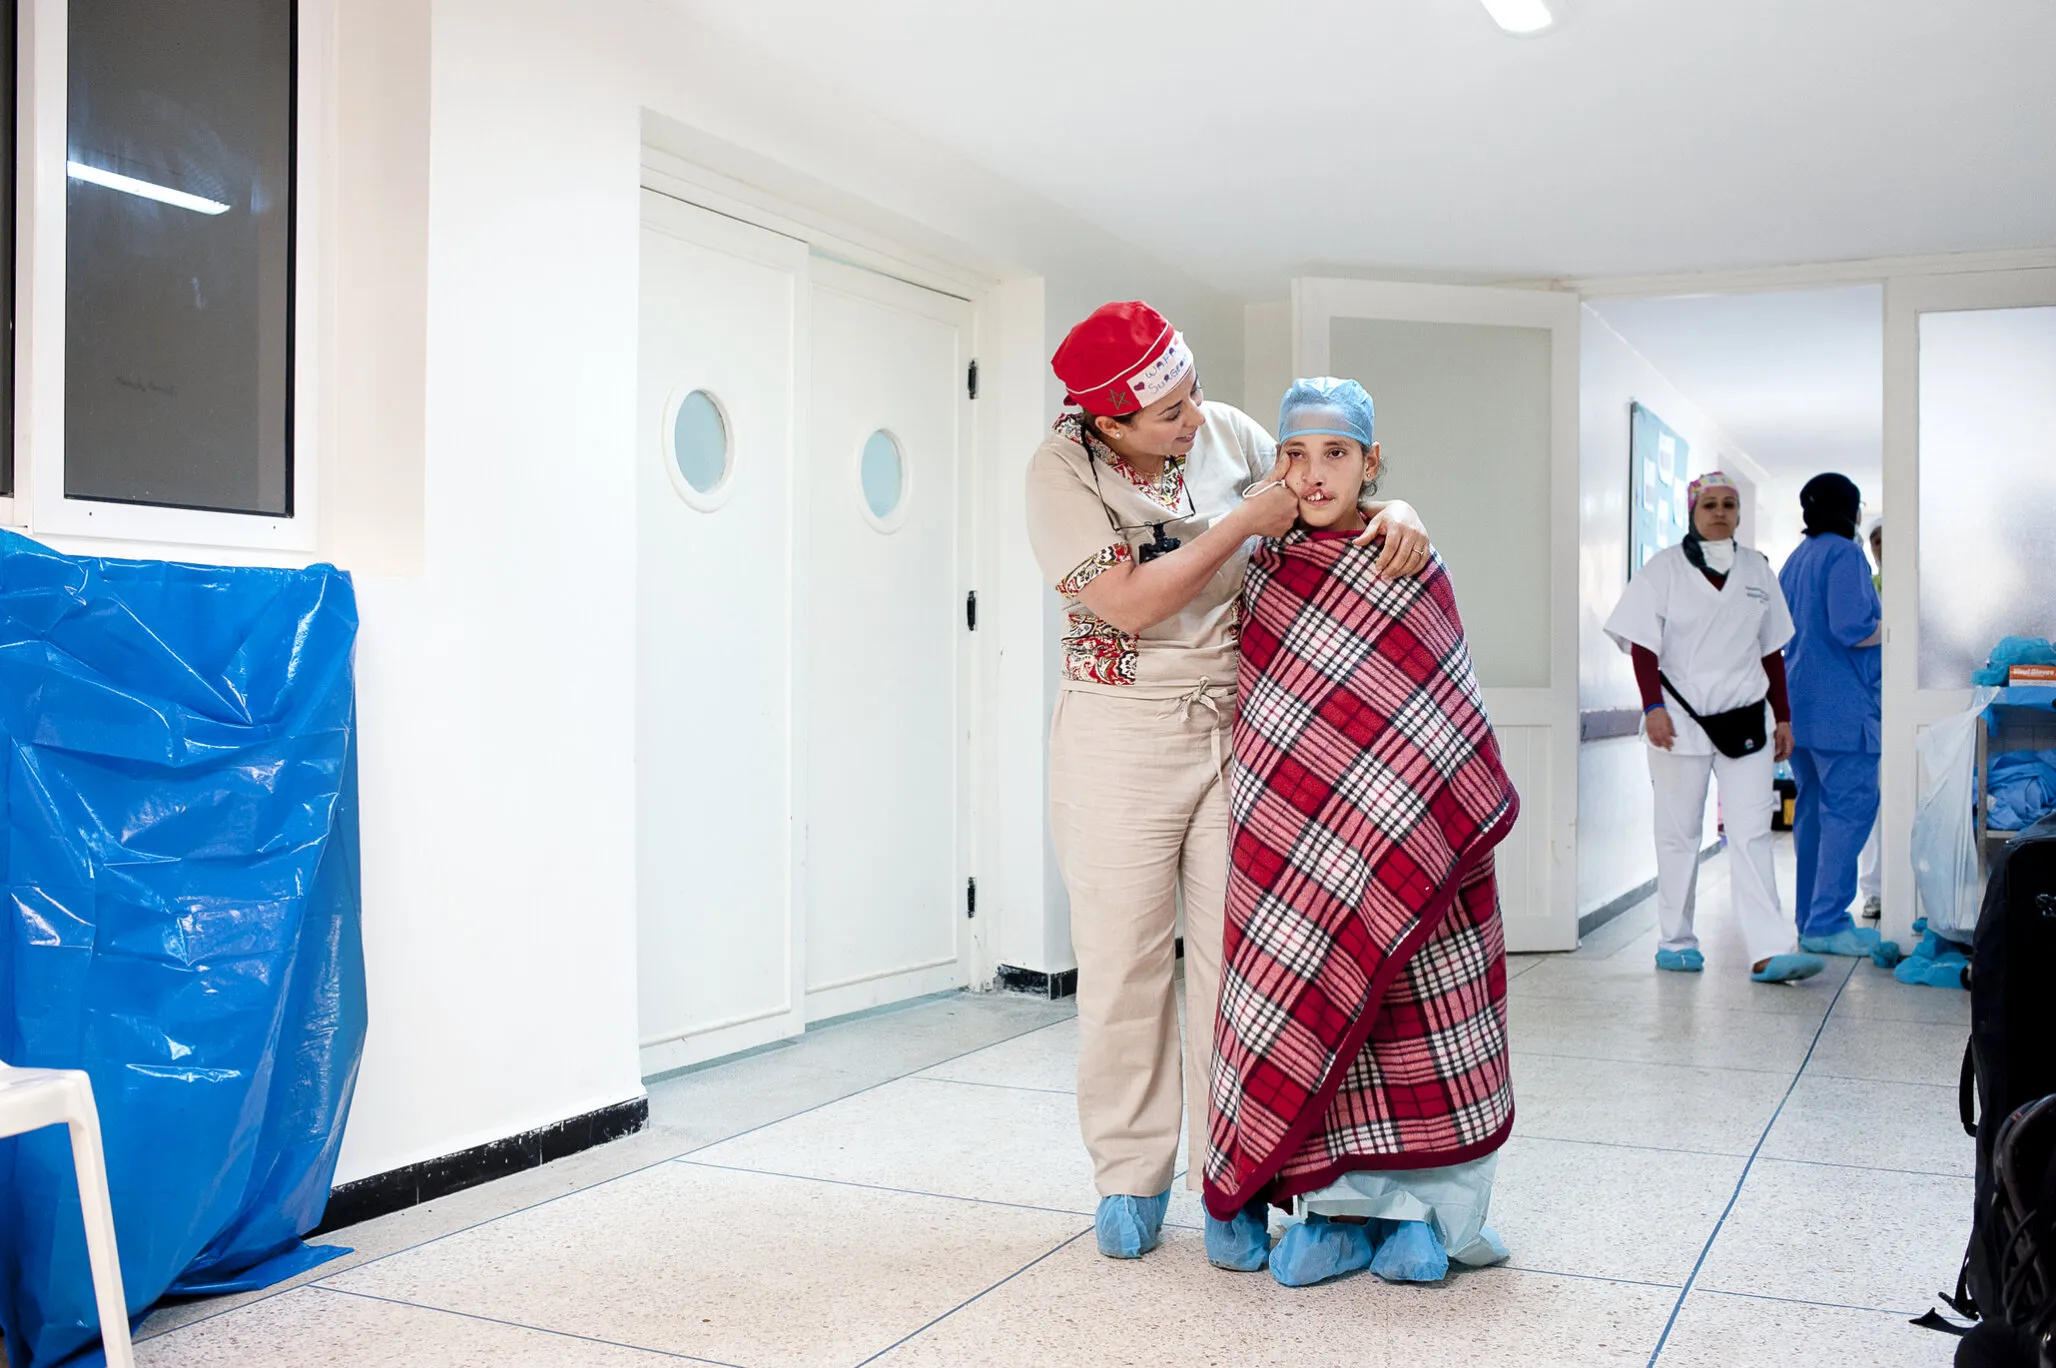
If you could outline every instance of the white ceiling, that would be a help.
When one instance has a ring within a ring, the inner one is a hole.
[[[1784,488],[1827,470],[1838,470],[1857,482],[1874,508],[1881,502],[1882,428],[1882,290],[1874,285],[1823,290],[1590,301],[1588,305]]]
[[[1516,38],[1497,31],[1476,0],[1154,0],[1036,0],[1032,3],[895,0],[667,0],[699,21],[758,47],[803,74],[1244,298],[1277,298],[1294,273],[1371,269],[1537,276],[1636,273],[2056,244],[2056,4],[2048,0],[1666,0],[1549,0],[1562,22],[1540,37]]]

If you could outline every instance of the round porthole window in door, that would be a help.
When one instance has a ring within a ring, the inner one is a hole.
[[[869,435],[862,448],[859,464],[859,481],[864,510],[868,520],[880,532],[896,531],[903,518],[907,482],[904,455],[896,437],[880,428]]]
[[[726,500],[733,480],[733,439],[727,417],[717,399],[705,389],[693,388],[675,397],[663,429],[666,441],[667,471],[677,492],[689,505],[710,512]]]

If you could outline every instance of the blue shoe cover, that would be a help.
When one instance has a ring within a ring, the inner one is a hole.
[[[1762,970],[1752,972],[1750,977],[1753,982],[1768,983],[1796,982],[1821,973],[1825,968],[1825,962],[1816,955],[1787,953],[1770,957]]]
[[[1260,1200],[1245,1207],[1228,1221],[1220,1221],[1208,1214],[1205,1225],[1205,1247],[1208,1259],[1214,1266],[1235,1271],[1253,1272],[1264,1269],[1271,1255],[1266,1202]]]
[[[1915,986],[1928,986],[1950,989],[1962,989],[1967,986],[1962,979],[1968,961],[1959,954],[1945,954],[1931,958],[1920,956],[1909,957],[1899,963],[1894,972],[1895,978],[1900,982]]]
[[[1893,941],[1881,941],[1870,949],[1870,956],[1874,964],[1882,970],[1893,970],[1902,957],[1898,944]]]
[[[1416,1283],[1439,1282],[1448,1275],[1449,1255],[1431,1225],[1418,1221],[1396,1222],[1392,1231],[1379,1245],[1370,1266],[1374,1274],[1383,1281]]]
[[[1658,970],[1692,973],[1702,972],[1704,967],[1703,953],[1696,949],[1678,951],[1659,949],[1656,953],[1655,961]]]
[[[1139,1258],[1157,1246],[1171,1193],[1167,1190],[1153,1198],[1122,1195],[1102,1197],[1095,1217],[1095,1231],[1099,1252],[1106,1257],[1129,1259]]]
[[[1303,1222],[1288,1226],[1269,1260],[1274,1279],[1286,1287],[1304,1287],[1372,1266],[1375,1249],[1369,1226],[1335,1222],[1318,1215],[1309,1215]]]
[[[1826,936],[1800,936],[1800,949],[1811,954],[1860,958],[1869,957],[1881,942],[1880,933],[1875,929],[1850,927]]]

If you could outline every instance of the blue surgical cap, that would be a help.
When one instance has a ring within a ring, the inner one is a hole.
[[[1317,434],[1334,435],[1352,438],[1367,449],[1374,441],[1374,405],[1371,397],[1357,381],[1330,377],[1316,377],[1297,380],[1288,390],[1280,406],[1277,440],[1281,444],[1296,436]]]

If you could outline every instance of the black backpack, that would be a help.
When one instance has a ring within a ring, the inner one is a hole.
[[[1999,1126],[1992,1147],[1992,1201],[1978,1210],[1988,1289],[1984,1319],[1966,1336],[1955,1355],[1956,1368],[2052,1368],[2056,1363],[2056,1093],[2018,1108]]]
[[[1996,858],[1989,876],[1971,951],[1972,1026],[1961,1075],[1959,1103],[1964,1127],[1976,1140],[1974,1225],[1955,1296],[1946,1299],[1962,1314],[2000,1323],[2009,1317],[2003,1270],[2018,1266],[2022,1251],[2005,1247],[2018,1233],[2016,1223],[2006,1218],[1994,1154],[2005,1123],[2018,1109],[2056,1093],[2056,912],[2056,816],[2028,828]],[[2056,1249],[2043,1249],[2042,1258],[2056,1260]],[[2008,1155],[2017,1168],[2023,1157]]]

